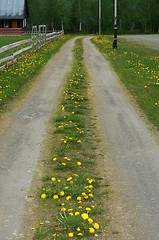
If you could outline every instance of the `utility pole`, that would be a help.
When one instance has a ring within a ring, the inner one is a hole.
[[[99,0],[99,35],[101,35],[101,0]]]
[[[79,26],[79,32],[81,32],[82,28],[82,22],[81,9],[81,4],[80,0],[78,0],[79,12],[80,21]]]
[[[114,35],[113,48],[117,48],[118,47],[117,44],[117,0],[115,0],[114,5]]]

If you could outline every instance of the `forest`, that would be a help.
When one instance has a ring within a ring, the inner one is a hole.
[[[50,31],[55,30],[59,30],[64,26],[65,33],[98,33],[99,6],[99,0],[28,0],[29,14],[29,21],[28,28],[31,29],[31,26],[43,24],[47,25],[47,30]],[[120,33],[148,33],[159,32],[159,0],[117,0],[117,11],[118,15],[117,19],[118,31]],[[101,8],[102,15],[101,26],[103,34],[108,33],[112,33],[114,18],[114,0],[101,0],[102,7]]]

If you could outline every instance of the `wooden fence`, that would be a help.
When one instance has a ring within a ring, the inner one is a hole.
[[[38,50],[49,42],[58,37],[64,34],[64,32],[63,30],[61,31],[49,33],[43,32],[43,27],[41,24],[40,28],[42,31],[39,33],[37,30],[37,28],[33,28],[32,37],[32,38],[25,40],[20,41],[4,46],[0,48],[0,70],[3,70],[5,67],[10,65],[17,61],[18,61],[18,56],[21,54],[23,54],[28,51],[34,50]]]

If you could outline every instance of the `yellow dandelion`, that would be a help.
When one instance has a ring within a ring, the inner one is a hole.
[[[78,166],[81,166],[81,162],[79,160],[77,163]]]
[[[62,190],[60,193],[60,196],[64,196],[65,194],[64,190],[63,192]]]
[[[55,194],[53,197],[54,200],[55,198],[55,200],[59,198],[59,196]]]
[[[90,226],[89,231],[91,234],[95,232],[95,229],[91,227]]]
[[[83,233],[77,233],[78,236],[83,236]]]
[[[73,236],[74,238],[74,233],[70,232],[69,234],[68,232],[68,237],[72,238]]]
[[[44,194],[41,194],[41,199],[45,199],[46,198],[46,194],[42,193]]]
[[[65,212],[66,210],[67,209],[63,207],[62,209],[61,207],[61,211]]]
[[[91,193],[90,192],[89,197],[93,197],[95,196]]]
[[[72,179],[72,177],[70,177],[66,179],[68,180],[66,181],[70,182]]]
[[[94,223],[93,226],[96,230],[99,229],[99,224],[98,223]]]
[[[85,220],[89,218],[89,217],[87,213],[83,213],[82,215],[81,213],[81,217]]]
[[[67,196],[66,199],[68,202],[72,197],[71,196]]]
[[[77,201],[81,201],[82,199],[82,197],[78,196],[77,199]]]
[[[91,208],[87,207],[86,210],[87,211],[91,211]]]
[[[80,213],[79,212],[75,212],[75,216],[78,216]]]
[[[62,162],[62,165],[64,166],[68,165],[64,162]]]
[[[88,221],[90,224],[93,223],[93,219],[92,218],[88,218]]]
[[[56,178],[54,177],[51,178],[52,181],[56,181]]]

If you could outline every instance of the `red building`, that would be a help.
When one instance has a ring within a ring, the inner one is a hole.
[[[28,11],[28,7],[27,0],[0,0],[0,34],[23,34],[27,26]]]

